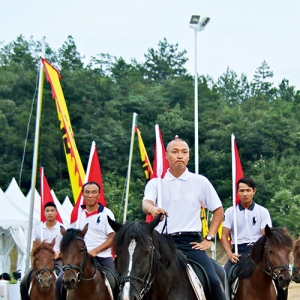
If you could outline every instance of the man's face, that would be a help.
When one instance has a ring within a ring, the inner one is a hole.
[[[256,190],[244,183],[239,183],[237,192],[241,202],[246,204],[247,203],[251,203],[256,192]]]
[[[56,219],[57,213],[56,208],[52,206],[49,206],[45,208],[44,211],[44,215],[47,221],[52,221]]]
[[[98,203],[98,199],[100,195],[99,190],[99,188],[94,184],[89,184],[84,187],[83,195],[84,199],[84,200],[87,206],[90,207],[94,206]]]
[[[166,155],[168,161],[170,166],[170,168],[174,168],[178,169],[185,168],[188,163],[189,159],[189,148],[185,141],[178,141],[174,140],[169,144]]]

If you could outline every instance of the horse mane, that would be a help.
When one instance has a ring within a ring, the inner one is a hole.
[[[293,247],[293,240],[289,234],[287,233],[285,229],[279,228],[270,228],[271,232],[270,238],[264,234],[256,241],[252,247],[250,255],[243,261],[243,267],[241,273],[239,277],[240,279],[252,277],[251,276],[258,262],[263,259],[265,247],[268,244],[271,248],[276,249],[283,247],[288,247],[292,249]]]
[[[72,241],[76,238],[81,231],[82,230],[72,228],[68,228],[61,241],[60,246],[61,252],[64,252],[66,250],[70,243]]]
[[[150,236],[144,227],[148,224],[145,222],[128,221],[118,231],[114,238],[113,247],[116,253],[120,251],[124,248],[124,244],[128,246],[132,239],[135,239],[137,243],[139,243],[145,248],[149,247],[149,244],[153,244],[155,248],[160,254],[160,259],[155,259],[159,271],[160,270],[164,270],[169,267],[173,262],[178,263],[181,268],[185,271],[185,266],[183,258],[177,256],[177,248],[175,244],[172,239],[164,235],[160,234],[154,229]],[[158,257],[155,254],[154,257]]]
[[[300,236],[295,242],[293,247],[293,251],[294,257],[296,253],[299,253],[300,256]]]

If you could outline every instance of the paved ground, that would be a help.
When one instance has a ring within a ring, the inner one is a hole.
[[[299,300],[300,298],[300,282],[299,284],[293,283],[292,283],[289,288],[289,293],[288,300]]]

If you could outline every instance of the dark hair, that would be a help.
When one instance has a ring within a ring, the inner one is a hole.
[[[238,181],[236,187],[238,191],[239,184],[242,183],[246,184],[247,185],[253,189],[253,191],[256,187],[255,186],[255,181],[254,183],[253,179],[245,177],[242,178]]]
[[[54,202],[48,202],[44,205],[44,209],[45,211],[46,207],[54,207],[57,211],[57,208]]]
[[[82,192],[83,192],[85,187],[88,185],[92,185],[93,184],[97,186],[99,190],[99,194],[100,192],[101,188],[100,190],[100,186],[97,182],[91,181],[86,183],[82,186]]]
[[[0,280],[5,280],[10,281],[11,280],[11,276],[7,273],[2,273],[0,276]]]
[[[186,144],[189,150],[189,147],[186,141],[180,138],[177,137],[172,140],[167,144],[166,150],[167,152],[169,148],[171,143],[174,142],[178,141],[186,143]]]

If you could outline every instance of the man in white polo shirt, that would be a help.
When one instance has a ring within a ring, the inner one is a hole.
[[[206,252],[206,250],[211,248],[213,242],[224,215],[222,204],[215,189],[207,178],[201,175],[192,173],[187,169],[187,164],[189,160],[189,147],[186,142],[178,138],[176,138],[167,145],[166,152],[166,156],[170,166],[161,182],[161,196],[162,202],[160,208],[157,200],[158,196],[158,179],[156,178],[150,180],[147,184],[145,189],[142,207],[145,214],[150,214],[154,217],[161,213],[168,216],[168,220],[166,229],[163,233],[169,234],[176,244],[177,248],[185,252],[193,260],[200,264],[205,270],[209,279],[211,286],[212,299],[221,300],[225,299],[218,276],[211,261]],[[206,208],[213,212],[213,215],[207,237],[201,237],[200,233],[202,228],[200,216],[201,204],[204,204]],[[161,233],[165,223],[161,221],[155,229]]]
[[[87,232],[84,237],[84,239],[88,251],[91,256],[95,257],[97,261],[106,267],[113,271],[114,271],[114,264],[112,255],[111,251],[111,247],[112,243],[115,233],[110,226],[108,222],[107,216],[114,220],[114,215],[111,210],[104,206],[98,202],[100,195],[100,187],[98,183],[94,182],[88,182],[83,185],[82,192],[84,200],[85,205],[82,205],[81,210],[79,214],[79,229],[82,230],[87,223],[89,224]],[[75,227],[76,225],[74,222],[70,227]]]
[[[257,204],[253,200],[256,190],[254,181],[250,178],[241,178],[237,184],[237,193],[240,199],[240,202],[236,208],[237,222],[237,236],[238,254],[234,253],[234,246],[232,248],[228,241],[229,235],[233,245],[235,244],[234,219],[234,207],[232,206],[225,211],[221,243],[228,256],[228,260],[224,266],[227,276],[231,267],[235,264],[241,261],[250,253],[252,245],[264,234],[264,229],[267,224],[272,228],[272,224],[270,214],[268,210],[262,206]]]

